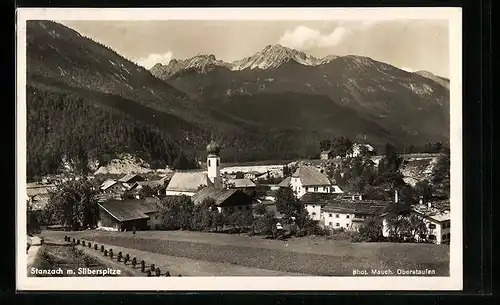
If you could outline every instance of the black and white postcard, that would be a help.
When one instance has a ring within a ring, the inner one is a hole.
[[[359,8],[286,8],[96,9],[74,8],[46,9],[26,8],[17,10],[16,190],[17,232],[17,288],[21,290],[166,290],[185,291],[212,290],[462,290],[462,11],[458,8]]]

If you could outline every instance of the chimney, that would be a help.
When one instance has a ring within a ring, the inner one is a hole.
[[[398,191],[396,188],[395,193],[395,203],[398,203]]]

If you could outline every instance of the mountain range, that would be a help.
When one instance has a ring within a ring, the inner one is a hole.
[[[202,157],[205,144],[212,136],[221,142],[225,159],[233,161],[302,157],[316,155],[320,140],[336,136],[348,136],[354,141],[362,141],[381,146],[388,142],[397,146],[419,145],[433,141],[449,142],[449,81],[428,72],[410,73],[367,57],[351,55],[319,58],[279,45],[268,45],[252,56],[230,63],[219,60],[213,55],[203,54],[184,60],[172,60],[166,65],[158,63],[149,71],[122,56],[110,48],[58,23],[50,21],[27,21],[27,86],[39,91],[69,94],[101,109],[115,113],[149,128],[162,137],[162,141],[188,153]],[[29,109],[31,96],[27,102]]]

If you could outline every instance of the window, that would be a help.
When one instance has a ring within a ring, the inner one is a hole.
[[[314,192],[317,192],[318,190],[318,188],[316,187],[314,187]]]
[[[329,222],[329,226],[332,226],[332,222]]]
[[[339,214],[335,214],[337,215],[334,217],[339,218]]]
[[[329,217],[332,217],[332,213],[329,213]]]
[[[349,219],[350,217],[350,215],[346,215],[346,218]]]
[[[443,234],[445,235],[442,235],[442,239],[445,240],[447,239],[447,234]]]
[[[219,159],[216,160],[216,165],[219,166]]]
[[[435,229],[436,227],[436,225],[434,224],[429,224],[429,229]]]
[[[435,240],[436,238],[436,236],[431,234],[430,236],[429,234],[429,240]]]
[[[315,205],[313,205],[312,207],[314,210],[315,206]]]
[[[211,162],[210,161],[212,160],[208,160],[208,167],[212,166],[211,165]]]
[[[450,233],[447,234],[447,239],[450,240]]]
[[[338,223],[336,223],[336,226],[339,227],[341,225]]]
[[[315,213],[314,211],[312,214],[313,216],[317,214]]]
[[[346,228],[350,227],[349,226],[349,224],[346,224]]]

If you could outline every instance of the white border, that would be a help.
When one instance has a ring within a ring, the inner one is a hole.
[[[185,291],[208,290],[314,290],[319,291],[354,290],[461,290],[463,285],[462,246],[462,56],[462,8],[432,8],[427,8],[223,8],[170,8],[166,9],[130,8],[115,9],[93,8],[17,8],[17,61],[16,146],[17,186],[16,195],[17,243],[16,278],[18,290],[86,290],[91,291],[114,290]],[[26,106],[26,32],[26,20],[342,20],[444,19],[449,21],[450,79],[450,108],[451,190],[452,219],[450,253],[450,277],[279,277],[193,277],[149,278],[36,278],[27,276],[26,233]]]

